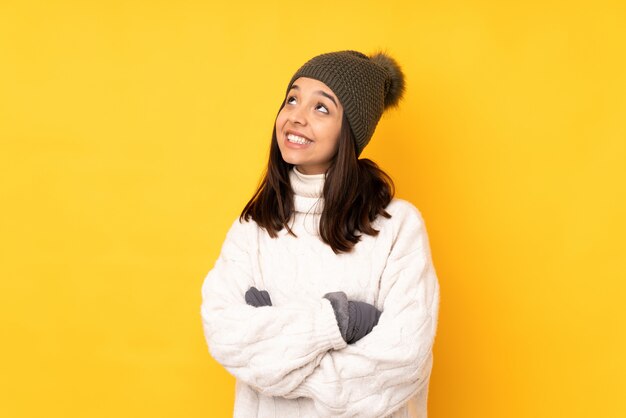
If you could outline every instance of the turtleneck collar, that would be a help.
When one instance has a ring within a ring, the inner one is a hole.
[[[296,212],[311,213],[321,213],[323,208],[323,188],[325,180],[325,173],[317,174],[302,174],[295,166],[289,171],[289,176],[292,188],[294,192],[294,207]]]

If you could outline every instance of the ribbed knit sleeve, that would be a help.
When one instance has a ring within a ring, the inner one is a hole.
[[[234,376],[262,393],[274,396],[288,393],[307,377],[320,362],[324,354],[333,349],[340,349],[346,346],[338,328],[333,308],[327,299],[305,301],[299,300],[279,306],[254,307],[246,304],[244,296],[249,287],[256,285],[252,271],[249,251],[251,224],[236,219],[229,230],[216,263],[207,275],[202,287],[202,297],[201,314],[205,337],[212,357]]]
[[[308,374],[296,388],[282,396],[289,399],[303,397],[312,398],[319,416],[346,417],[381,417],[393,413],[429,382],[432,365],[432,350],[437,327],[439,304],[439,285],[432,262],[428,239],[422,216],[412,204],[406,204],[394,214],[397,231],[380,283],[380,295],[377,307],[383,311],[379,321],[370,333],[356,343],[337,351],[332,350],[323,355],[312,373]]]

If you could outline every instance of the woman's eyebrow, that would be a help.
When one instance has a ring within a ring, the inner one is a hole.
[[[336,107],[338,107],[336,102],[334,98],[332,96],[325,92],[321,90],[319,90],[315,92],[315,93],[319,94],[331,100]],[[291,88],[292,89],[300,90],[299,86],[294,84]]]

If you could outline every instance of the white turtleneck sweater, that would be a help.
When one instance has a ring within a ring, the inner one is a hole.
[[[364,234],[351,253],[336,254],[319,238],[318,225],[324,202],[322,195],[324,175],[305,175],[294,169],[290,173],[295,209],[292,228],[297,238],[281,230],[277,238],[272,238],[252,220],[241,222],[237,218],[229,229],[217,260],[205,279],[202,290],[201,314],[205,337],[212,357],[236,378],[234,417],[413,417],[426,418],[429,382],[433,361],[432,351],[437,327],[439,304],[439,285],[432,261],[426,229],[420,212],[408,201],[394,198],[386,208],[392,218],[378,217],[372,225],[381,232],[375,237]],[[344,291],[350,299],[374,304],[382,313],[378,323],[370,333],[355,343],[348,345],[342,338],[331,303],[322,295],[336,291]],[[269,292],[273,306],[254,307],[246,304],[244,294],[252,286]]]

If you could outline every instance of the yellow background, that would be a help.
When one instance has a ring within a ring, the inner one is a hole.
[[[320,53],[348,48],[368,53],[383,47],[402,64],[407,76],[407,95],[400,108],[385,114],[363,156],[377,161],[396,181],[398,196],[414,202],[425,218],[441,288],[441,306],[429,403],[430,417],[626,417],[625,295],[626,261],[626,5],[617,1],[553,1],[509,2],[485,1],[292,2],[110,1],[0,1],[0,368],[0,417],[231,417],[235,380],[210,357],[203,338],[199,313],[201,283],[218,255],[225,232],[251,196],[265,166],[272,125],[289,78],[304,61]]]

